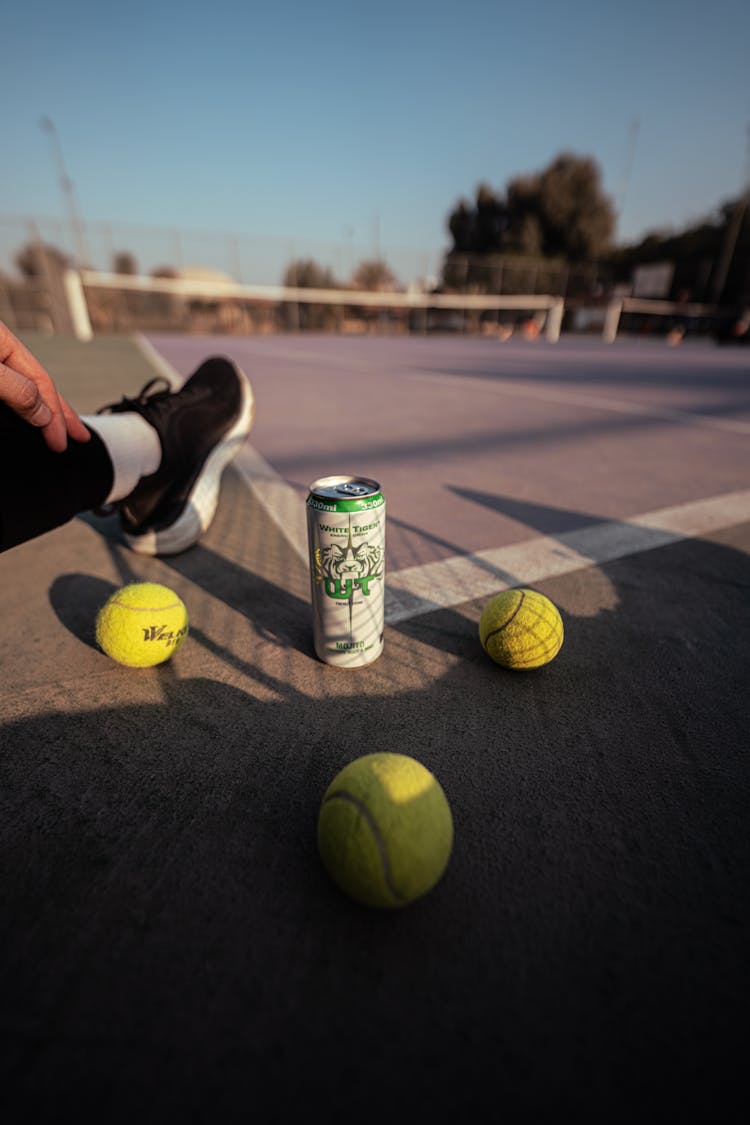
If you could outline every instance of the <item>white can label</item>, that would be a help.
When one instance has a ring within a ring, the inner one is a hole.
[[[382,500],[377,508],[348,512],[320,511],[308,505],[308,514],[314,639],[317,655],[327,663],[355,667],[370,663],[382,653],[384,624],[385,529],[385,506]]]

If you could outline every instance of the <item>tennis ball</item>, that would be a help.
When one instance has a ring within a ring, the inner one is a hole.
[[[169,588],[155,583],[135,583],[123,587],[113,594],[99,610],[96,621],[96,640],[101,649],[115,661],[130,667],[148,667],[167,661],[182,644],[188,632],[188,619],[186,607],[180,598]]]
[[[399,754],[382,752],[364,756],[351,762],[336,775],[323,797],[318,820],[318,847],[325,868],[338,887],[361,904],[374,907],[391,908],[403,907],[427,893],[440,879],[447,865],[453,842],[453,823],[449,805],[442,788],[431,772],[413,758]]]
[[[495,662],[505,667],[520,670],[530,670],[547,664],[558,654],[563,642],[563,623],[558,609],[547,597],[536,591],[526,588],[514,588],[496,595],[484,606],[479,625],[479,634],[482,647]]]

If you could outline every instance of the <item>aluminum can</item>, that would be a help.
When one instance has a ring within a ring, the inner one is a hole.
[[[310,484],[306,500],[311,583],[313,634],[316,654],[325,663],[353,669],[370,664],[382,654],[384,627],[385,530],[386,504],[379,483],[371,479],[351,476],[329,476]]]

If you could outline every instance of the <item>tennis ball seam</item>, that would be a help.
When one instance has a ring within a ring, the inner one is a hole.
[[[485,637],[483,642],[485,645],[493,637],[503,632],[510,624],[518,614],[522,606],[525,599],[525,591],[520,591],[520,598],[516,607],[511,615],[503,624],[489,632]]]
[[[134,606],[115,598],[110,600],[109,605],[119,607],[132,612],[155,613],[161,613],[180,608],[181,603],[178,601],[166,605],[152,606]]]
[[[326,804],[334,800],[341,800],[350,804],[358,811],[367,824],[372,834],[373,839],[380,856],[383,877],[387,888],[394,898],[401,902],[407,902],[407,898],[397,890],[393,882],[388,855],[384,839],[376,822],[367,806],[353,795],[343,790],[336,790],[326,796],[323,803]]]
[[[167,660],[179,649],[189,630],[188,614],[183,601],[174,591],[157,583],[130,583],[114,593],[100,609],[96,622],[96,641],[104,653],[125,666],[142,668],[151,667]],[[141,625],[136,624],[137,616],[141,616]]]

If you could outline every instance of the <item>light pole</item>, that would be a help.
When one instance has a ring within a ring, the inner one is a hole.
[[[376,214],[374,218],[374,234],[375,256],[376,261],[380,262],[381,258],[381,236],[380,215]]]
[[[622,218],[635,156],[638,134],[640,126],[640,120],[636,118],[631,121],[629,128],[625,162],[622,179],[619,201],[617,205],[617,219],[618,225],[621,229]],[[622,234],[620,229],[617,234]]]
[[[353,259],[353,226],[349,224],[344,224],[343,231],[345,242],[345,249],[344,272],[346,275],[347,284],[350,285],[354,266]]]
[[[73,184],[68,175],[58,134],[55,126],[52,120],[45,116],[40,120],[40,128],[49,136],[53,158],[58,174],[60,186],[70,222],[73,242],[78,259],[78,268],[87,268],[89,264],[88,259],[88,254],[83,232],[83,227],[78,215],[75,202]]]

